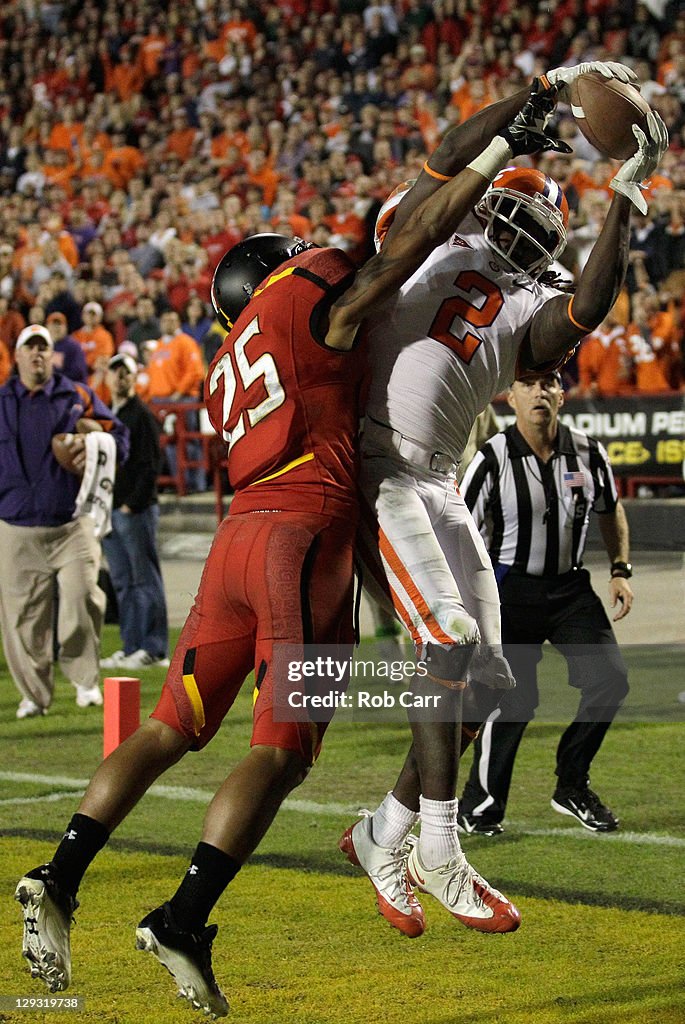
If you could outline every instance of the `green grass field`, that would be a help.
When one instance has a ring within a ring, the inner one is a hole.
[[[613,836],[594,836],[549,808],[558,725],[544,719],[530,726],[518,756],[505,835],[492,839],[467,837],[463,845],[474,866],[518,903],[524,920],[519,932],[504,936],[481,935],[461,927],[430,897],[423,898],[429,929],[418,941],[405,940],[376,914],[370,883],[336,850],[339,837],[360,806],[374,807],[393,782],[409,741],[406,725],[337,720],[330,729],[319,764],[287,804],[257,852],[225,894],[211,918],[221,926],[214,953],[215,972],[231,1004],[232,1020],[246,1024],[525,1024],[587,1024],[605,1022],[685,1023],[685,899],[682,882],[685,859],[685,816],[683,812],[683,728],[676,705],[670,722],[659,712],[685,685],[674,655],[626,650],[636,702],[610,730],[593,772],[593,785],[621,818],[621,830]],[[73,994],[84,1000],[84,1009],[59,1018],[106,1024],[204,1020],[175,999],[174,984],[152,957],[134,951],[134,928],[141,916],[174,891],[198,838],[207,801],[228,770],[245,752],[250,730],[250,695],[248,686],[217,737],[203,753],[187,755],[137,807],[93,865],[80,891],[81,904],[73,932]],[[11,894],[21,873],[49,857],[102,753],[102,709],[77,709],[68,683],[58,679],[55,704],[45,719],[15,721],[17,695],[4,667],[0,662],[0,996],[43,996],[47,990],[31,979],[20,955],[21,913]],[[575,694],[564,685],[561,659],[546,658],[542,688],[554,709],[572,709]],[[142,713],[153,708],[164,671],[143,672]],[[1,1010],[0,1020],[55,1021],[54,1013]],[[107,626],[102,647],[107,653],[117,645],[116,629]]]

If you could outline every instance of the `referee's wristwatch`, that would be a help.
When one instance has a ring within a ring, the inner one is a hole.
[[[624,561],[615,561],[611,564],[610,573],[611,578],[620,578],[629,579],[633,576],[632,568],[632,564]]]

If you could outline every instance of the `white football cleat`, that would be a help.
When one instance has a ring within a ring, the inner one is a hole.
[[[408,857],[407,870],[410,882],[418,886],[419,890],[433,895],[449,912],[466,926],[482,932],[502,933],[516,930],[521,922],[520,912],[505,896],[491,886],[471,867],[462,853],[437,868],[429,870],[421,862],[418,850],[418,844],[414,844]]]
[[[23,906],[24,928],[22,954],[31,964],[31,976],[43,980],[51,992],[62,991],[68,987],[71,979],[70,931],[72,915],[78,904],[74,897],[62,891],[52,876],[49,865],[42,865],[19,880],[15,892],[15,899]]]
[[[363,868],[376,891],[378,910],[389,923],[410,938],[419,937],[425,931],[425,921],[423,909],[409,883],[406,866],[408,849],[406,845],[398,848],[381,847],[373,841],[371,817],[367,815],[345,831],[339,843],[339,847],[352,863]]]

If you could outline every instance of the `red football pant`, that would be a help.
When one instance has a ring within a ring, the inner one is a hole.
[[[158,705],[151,715],[192,739],[195,750],[204,747],[217,731],[248,674],[254,668],[258,692],[254,703],[252,745],[266,745],[297,751],[311,764],[319,751],[326,723],[273,721],[273,644],[348,644],[353,642],[353,556],[355,523],[312,513],[265,512],[228,516],[220,526],[207,559],[196,598],[177,644]]]

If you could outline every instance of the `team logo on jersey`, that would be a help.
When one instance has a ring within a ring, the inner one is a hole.
[[[469,242],[463,238],[457,235],[454,235],[451,240],[450,245],[460,247],[472,249],[473,248]]]

